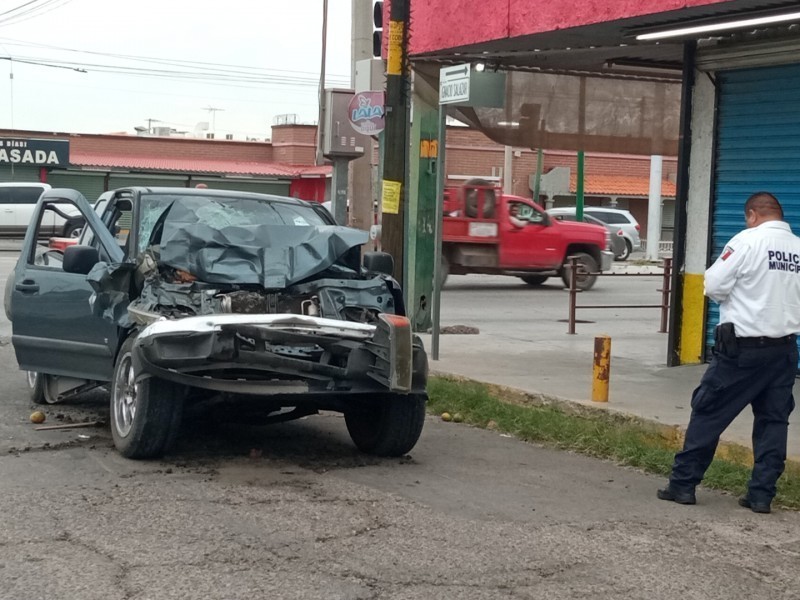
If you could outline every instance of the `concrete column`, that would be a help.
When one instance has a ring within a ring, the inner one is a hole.
[[[338,157],[333,159],[333,170],[331,199],[332,205],[332,213],[337,223],[341,225],[346,225],[348,209],[347,203],[349,159]]]
[[[349,226],[368,231],[374,222],[374,215],[372,179],[372,167],[373,141],[371,137],[366,137],[365,155],[353,161],[351,172],[351,192],[350,196],[351,204],[349,216]],[[352,19],[351,24],[351,87],[357,92],[369,90],[356,89],[356,62],[372,58],[372,10],[373,0],[351,0]]]
[[[662,156],[656,155],[651,156],[648,214],[646,257],[647,260],[658,261],[659,245],[661,234],[661,224],[662,220],[661,209],[661,196],[663,161]]]
[[[714,173],[713,154],[715,98],[715,89],[710,77],[697,73],[693,93],[691,124],[692,132],[687,210],[686,257],[683,278],[682,311],[679,316],[681,329],[679,355],[681,364],[700,363],[705,341],[705,318],[704,275],[708,260],[708,244],[711,224],[710,215],[712,181]]]
[[[504,157],[503,180],[503,192],[507,195],[513,194],[513,150],[511,146],[506,145],[504,148]]]

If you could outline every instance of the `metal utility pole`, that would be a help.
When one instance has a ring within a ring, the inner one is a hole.
[[[319,109],[317,133],[317,138],[316,165],[320,165],[324,164],[324,157],[322,151],[322,135],[324,126],[325,110],[325,88],[326,66],[327,34],[328,8],[328,0],[323,0],[322,31],[321,56],[321,62],[319,88],[318,94],[319,100]]]
[[[408,122],[409,88],[407,50],[409,11],[409,0],[392,0],[390,11],[387,62],[385,147],[382,189],[382,241],[383,249],[394,257],[395,267],[394,277],[399,281],[404,282],[405,266],[405,218],[408,194],[406,180],[408,145]]]
[[[149,119],[145,119],[148,124],[148,126],[147,130],[148,134],[152,134],[152,123],[156,123],[161,122],[160,120],[152,118],[147,118]]]
[[[215,134],[216,133],[215,126],[215,120],[216,112],[223,111],[225,110],[221,108],[217,108],[209,106],[203,109],[209,112],[209,114],[211,121],[211,132]]]

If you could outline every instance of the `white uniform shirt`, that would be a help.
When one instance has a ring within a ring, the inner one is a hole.
[[[788,224],[782,221],[767,221],[756,227],[746,229],[732,238],[718,259],[705,273],[705,295],[720,303],[720,323],[733,322],[738,337],[756,337],[763,336],[776,338],[800,332],[800,239],[792,233]]]

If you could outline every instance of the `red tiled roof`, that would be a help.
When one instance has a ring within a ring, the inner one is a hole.
[[[187,173],[203,173],[266,176],[296,177],[306,175],[326,176],[332,174],[332,167],[328,165],[318,166],[291,165],[276,163],[234,161],[221,159],[175,158],[102,154],[71,150],[70,155],[70,163],[76,166],[161,171],[169,171]]]
[[[585,175],[584,192],[587,195],[618,196],[638,196],[645,197],[649,196],[649,178],[643,177],[616,175]],[[668,180],[662,180],[661,193],[662,197],[676,197],[676,185]],[[570,192],[575,194],[577,177],[573,174],[570,180]]]

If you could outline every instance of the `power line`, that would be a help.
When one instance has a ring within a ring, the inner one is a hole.
[[[4,16],[5,15],[19,10],[25,7],[40,1],[41,0],[31,0],[21,5],[6,11],[0,13],[0,17]]]
[[[98,63],[84,63],[54,59],[47,60],[33,57],[0,57],[0,60],[13,60],[18,63],[72,70],[84,73],[102,73],[155,78],[212,83],[217,82],[228,84],[247,83],[265,85],[279,85],[293,87],[310,87],[317,86],[318,82],[311,78],[305,78],[270,75],[247,75],[207,72],[208,73],[160,69],[148,69],[118,65],[110,65]],[[335,85],[346,85],[345,81],[336,81],[326,80]]]
[[[318,71],[303,71],[256,67],[226,63],[216,63],[204,61],[194,61],[175,59],[165,59],[165,58],[102,52],[83,50],[17,40],[9,38],[1,38],[7,45],[47,49],[115,58],[137,62],[147,62],[171,66],[177,66],[189,68],[202,68],[208,70],[216,70],[233,73],[239,70],[281,73],[288,73],[300,75],[318,76]],[[330,76],[343,80],[350,76],[338,74]],[[216,67],[225,67],[234,69],[216,69]]]
[[[15,25],[31,19],[51,12],[71,2],[73,0],[44,0],[42,4],[38,5],[18,14],[9,16],[9,17],[0,21],[0,27],[4,25]],[[48,10],[44,10],[51,6]]]

